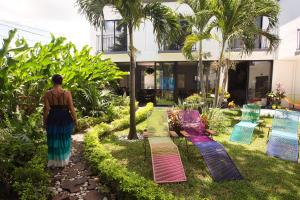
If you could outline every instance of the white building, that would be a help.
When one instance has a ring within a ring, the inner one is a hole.
[[[231,94],[232,100],[239,104],[264,98],[268,92],[275,89],[277,84],[281,83],[286,90],[289,97],[293,100],[300,98],[300,79],[296,79],[297,73],[300,74],[300,56],[297,56],[297,49],[300,49],[300,17],[300,13],[295,9],[289,9],[300,7],[300,1],[294,0],[287,0],[280,3],[281,7],[280,19],[278,33],[282,40],[277,51],[272,53],[266,51],[267,44],[264,38],[257,39],[256,44],[256,48],[252,54],[247,56],[240,54],[239,49],[240,45],[239,41],[234,41],[230,51],[227,51],[226,56],[237,63],[235,67],[229,71],[229,75],[228,90]],[[137,90],[137,98],[139,101],[148,100],[156,100],[157,105],[166,104],[170,104],[180,98],[184,98],[196,91],[196,71],[197,67],[196,62],[188,61],[183,55],[180,50],[182,43],[178,42],[168,47],[163,47],[159,48],[155,40],[152,23],[147,20],[139,29],[134,31],[134,45],[138,49],[137,62],[136,86]],[[129,57],[127,52],[128,38],[126,27],[117,30],[118,21],[121,17],[111,8],[107,7],[105,10],[105,29],[96,30],[91,27],[91,42],[93,49],[96,53],[104,52],[106,58],[111,58],[123,70],[129,71]],[[219,44],[213,40],[208,40],[203,42],[204,52],[210,52],[211,56],[204,62],[207,69],[205,77],[209,90],[213,88],[215,77],[215,73],[211,66],[211,62],[217,60],[220,49]],[[181,6],[175,1],[168,0],[164,4],[181,13],[187,13],[191,10],[186,6]],[[129,80],[127,76],[121,83],[121,87],[127,91]],[[266,27],[268,22],[262,18],[258,20],[258,25],[262,28]]]
[[[293,102],[300,103],[300,13],[298,9],[296,9],[300,7],[300,1],[296,0],[287,0],[283,1],[280,1],[281,11],[279,19],[279,27],[278,32],[281,42],[276,54],[273,67],[273,81],[272,88],[275,89],[278,83],[282,84],[286,91],[288,98]]]

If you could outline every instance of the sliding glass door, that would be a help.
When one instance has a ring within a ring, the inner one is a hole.
[[[173,105],[174,103],[174,90],[175,86],[174,77],[174,64],[175,63],[172,62],[168,63],[156,63],[155,79],[156,91],[156,105]]]

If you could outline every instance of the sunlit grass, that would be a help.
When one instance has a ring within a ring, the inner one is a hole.
[[[229,141],[229,136],[233,125],[239,121],[233,119],[237,113],[229,111],[226,115],[228,119],[228,133],[216,136],[213,138],[223,144],[245,179],[241,181],[229,181],[218,183],[213,181],[208,172],[204,162],[197,149],[191,144],[189,144],[189,157],[187,153],[185,141],[182,139],[175,141],[179,148],[187,177],[187,182],[174,184],[162,184],[161,186],[170,191],[179,197],[183,197],[187,199],[199,199],[203,198],[214,199],[260,199],[264,200],[279,199],[285,200],[300,199],[300,165],[292,162],[281,160],[277,158],[268,157],[266,154],[267,128],[263,128],[263,132],[256,128],[253,137],[253,141],[250,145],[233,143]],[[144,177],[152,180],[152,167],[148,143],[147,145],[146,160],[144,156],[144,141],[129,142],[118,140],[118,136],[129,134],[127,129],[116,133],[103,142],[106,148],[129,170],[137,173]],[[137,125],[137,130],[142,131],[146,126],[146,121]],[[271,123],[271,118],[263,118],[267,124]]]

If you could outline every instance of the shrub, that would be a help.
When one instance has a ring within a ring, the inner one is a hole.
[[[49,181],[49,174],[45,170],[45,165],[47,161],[47,145],[42,145],[44,146],[40,146],[36,152],[37,154],[27,163],[23,167],[19,167],[14,170],[14,179],[13,188],[18,192],[20,200],[46,200],[51,195],[48,189]]]
[[[94,168],[103,176],[108,180],[114,183],[118,184],[120,192],[124,195],[124,198],[133,199],[175,199],[175,197],[171,194],[158,187],[158,185],[152,181],[148,180],[141,176],[133,172],[130,172],[115,159],[104,147],[99,141],[98,137],[108,132],[110,133],[114,131],[123,129],[129,126],[129,118],[128,117],[113,121],[110,125],[102,123],[89,130],[84,139],[85,155],[87,159]],[[136,114],[136,121],[140,122],[146,119],[149,112],[153,109],[153,103],[148,103],[146,107],[139,109]]]
[[[0,128],[0,180],[6,185],[10,185],[17,194],[21,200],[47,199],[49,195],[48,189],[49,181],[48,183],[49,176],[44,167],[46,163],[47,155],[47,150],[45,134],[41,128],[41,113],[37,112],[28,117],[20,116],[19,120],[12,120],[6,119],[1,126],[5,128]]]
[[[199,104],[204,101],[203,100],[203,99],[201,95],[197,94],[194,94],[190,96],[185,99],[185,102],[188,104]]]
[[[209,129],[213,130],[220,134],[221,133],[226,133],[227,131],[227,127],[228,121],[223,113],[221,109],[217,108],[213,108],[215,109],[209,109],[204,112],[201,117],[206,120],[207,125]]]
[[[137,110],[136,115],[136,123],[139,123],[145,120],[150,112],[153,110],[153,103],[149,103],[144,107],[142,108]],[[124,117],[123,117],[120,119],[113,121],[111,124],[114,130],[115,131],[119,131],[124,129],[129,128],[130,124],[129,119],[130,121],[130,116],[128,115]]]

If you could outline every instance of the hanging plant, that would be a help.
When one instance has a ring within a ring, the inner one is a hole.
[[[151,67],[147,68],[146,67],[145,73],[149,75],[150,75],[154,73],[154,69]]]

